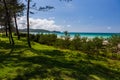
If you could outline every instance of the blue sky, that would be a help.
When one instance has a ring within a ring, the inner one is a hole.
[[[52,28],[56,28],[51,30],[59,30],[64,31],[66,30],[70,32],[120,32],[120,0],[72,0],[72,1],[68,3],[69,2],[61,2],[58,0],[33,0],[32,4],[33,3],[36,2],[37,4],[37,6],[44,6],[48,5],[56,7],[55,8],[55,9],[48,11],[44,12],[40,11],[40,12],[37,11],[36,10],[34,15],[30,15],[30,16],[32,20],[36,20],[36,18],[39,21],[45,20],[43,21],[43,23],[48,23],[50,24],[47,27],[50,27],[50,25],[55,25]],[[46,28],[46,29],[50,29],[50,28]],[[48,21],[48,22],[45,22],[44,21]],[[49,22],[50,20],[52,23]],[[43,24],[39,25],[42,26]],[[47,26],[43,26],[45,27]]]

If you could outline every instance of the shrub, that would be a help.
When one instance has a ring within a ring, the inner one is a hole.
[[[103,41],[103,38],[100,38],[97,37],[93,38],[94,49],[99,50],[103,48],[103,43],[102,45]]]
[[[71,41],[70,45],[70,49],[75,50],[81,50],[81,46],[82,42],[80,37],[79,34],[76,34],[72,40]]]
[[[27,35],[27,33],[20,33],[18,34],[22,37],[26,37]],[[17,35],[16,32],[15,35]]]
[[[58,47],[66,49],[69,49],[71,41],[70,40],[70,36],[66,30],[64,33],[64,37],[63,35],[62,38],[57,39],[55,43],[55,46]]]
[[[119,42],[120,44],[120,35],[113,35],[113,36],[109,38],[109,42],[111,43],[111,46],[117,46],[118,44]]]
[[[118,46],[120,43],[120,35],[113,35],[113,36],[109,38],[109,43],[110,41],[109,47],[110,45],[110,51],[111,49],[112,53],[117,53],[119,51],[119,47]]]
[[[40,36],[40,34],[37,34],[35,37],[34,41],[37,42],[39,42]]]
[[[34,41],[34,40],[36,36],[37,35],[32,34],[28,35],[30,36],[30,40]]]
[[[57,39],[54,45],[56,47],[61,48],[65,48],[63,47],[64,43],[63,44],[64,40],[59,38],[60,39]]]
[[[91,54],[95,53],[94,52],[94,45],[92,41],[90,39],[89,41],[82,43],[82,49],[81,50],[86,53]]]
[[[55,47],[59,47],[63,49],[69,49],[71,41],[70,43],[70,40],[61,39],[57,39],[55,43]]]
[[[50,45],[54,45],[55,41],[56,43],[57,35],[53,34],[41,34],[39,38],[39,41],[38,42],[42,44]]]
[[[101,38],[96,37],[92,39],[83,38],[81,41],[82,41],[81,44],[81,50],[86,53],[91,54],[98,54],[102,48],[104,46],[102,45],[103,39]]]

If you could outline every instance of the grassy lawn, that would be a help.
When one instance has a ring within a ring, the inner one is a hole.
[[[105,57],[99,56],[92,56],[85,54],[81,52],[74,51],[68,50],[63,50],[49,46],[43,45],[33,42],[32,43],[32,47],[31,49],[27,47],[27,44],[25,39],[17,40],[15,40],[15,46],[10,46],[7,38],[0,38],[0,80],[120,80],[120,60],[113,60]]]

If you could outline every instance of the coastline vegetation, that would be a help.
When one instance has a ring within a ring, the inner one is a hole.
[[[109,38],[105,39],[101,37],[96,37],[91,39],[86,37],[81,38],[80,35],[76,34],[73,39],[71,39],[69,33],[65,32],[65,35],[61,37],[63,38],[57,38],[57,35],[55,34],[41,34],[33,35],[35,34],[30,34],[30,37],[31,41],[34,41],[38,43],[50,46],[52,46],[63,49],[68,49],[73,50],[80,51],[89,55],[101,55],[107,57],[116,59],[120,59],[120,35],[118,34],[119,35],[114,35]],[[21,37],[26,37],[26,34],[25,33],[21,33]]]
[[[108,39],[111,44],[103,45],[102,44],[103,38],[95,38],[92,40],[88,40],[87,42],[87,38],[81,38],[77,35],[71,40],[68,35],[69,34],[65,35],[65,39],[59,39],[53,34],[30,35],[30,39],[33,41],[31,43],[33,47],[31,48],[28,47],[27,44],[25,37],[26,37],[26,34],[21,34],[21,39],[19,40],[18,41],[16,36],[14,36],[14,40],[16,44],[13,46],[8,43],[10,41],[3,35],[1,36],[0,41],[0,79],[11,80],[41,80],[39,79],[48,80],[97,80],[119,80],[120,78],[119,73],[120,75],[120,54],[115,51],[119,42],[120,37],[116,36],[114,36]]]

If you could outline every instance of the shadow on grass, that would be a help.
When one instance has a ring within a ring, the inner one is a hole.
[[[120,72],[113,70],[110,69],[106,67],[99,64],[94,64],[89,61],[92,58],[85,59],[87,60],[82,60],[74,61],[65,59],[65,55],[67,55],[63,52],[58,50],[40,50],[30,49],[29,50],[35,54],[37,54],[37,56],[32,56],[28,57],[24,56],[21,56],[20,53],[24,52],[24,50],[29,49],[26,46],[18,45],[13,46],[15,47],[9,47],[7,43],[5,43],[2,47],[0,44],[0,48],[4,48],[6,49],[11,48],[11,52],[10,50],[9,54],[0,54],[0,64],[5,66],[9,67],[8,64],[12,64],[9,66],[15,67],[13,68],[20,67],[22,68],[16,70],[17,74],[18,75],[11,79],[14,80],[28,80],[33,78],[34,79],[45,79],[45,78],[49,79],[51,78],[56,80],[60,80],[64,79],[66,80],[70,79],[81,80],[95,80],[95,78],[94,77],[90,77],[90,75],[94,75],[98,77],[99,78],[104,78],[106,80],[119,80],[120,78]],[[0,79],[4,79],[5,78],[10,79],[10,76],[5,76],[7,77],[0,78]],[[16,49],[19,49],[19,52],[15,52]],[[0,67],[4,68],[5,67],[1,66]],[[26,48],[24,49],[21,48]],[[17,54],[12,54],[15,53]]]
[[[26,48],[28,47],[24,45],[20,45],[16,44],[13,46],[9,44],[11,43],[7,43],[3,41],[1,41],[0,44],[0,49],[4,48],[2,49],[8,49],[17,48],[18,49],[22,48]]]
[[[8,49],[12,47],[10,44],[3,41],[1,41],[0,44],[0,49],[4,48],[2,49]]]
[[[60,56],[64,56],[65,55],[64,52],[63,52],[59,50],[36,50],[32,48],[33,49],[29,49],[34,53],[35,53],[39,55],[41,54],[48,55],[53,57],[58,56],[59,57]]]
[[[43,54],[51,56],[53,56],[52,58],[50,57],[44,56],[38,55],[40,56],[26,57],[19,57],[18,61],[19,60],[21,62],[26,62],[30,64],[26,65],[26,64],[21,65],[21,64],[17,66],[21,66],[27,69],[20,73],[19,72],[15,79],[19,79],[19,78],[27,80],[32,78],[36,78],[43,79],[52,77],[54,79],[58,80],[65,79],[69,79],[84,80],[95,79],[90,77],[91,74],[95,75],[99,78],[103,78],[107,80],[113,79],[115,80],[119,80],[120,78],[119,76],[120,72],[115,71],[108,68],[104,66],[96,64],[91,63],[89,60],[83,61],[85,60],[80,60],[79,62],[75,61],[69,61],[64,59],[60,59],[59,60],[59,56],[63,56],[65,55],[60,55],[64,53],[58,50],[46,51],[31,50],[35,53],[39,54]],[[58,59],[53,57],[55,57],[58,56]],[[37,64],[37,66],[34,66],[32,65]],[[64,58],[65,57],[60,57],[60,58]]]
[[[13,46],[8,43],[7,43],[3,41],[1,42],[0,43],[0,63],[5,62],[3,61],[8,61],[15,57],[15,58],[19,58],[17,57],[21,55],[21,53],[23,53],[26,49],[27,51],[27,46],[21,45],[17,45],[17,44]],[[18,49],[18,53],[17,51]]]
[[[72,79],[81,80],[86,80],[91,79],[90,76],[92,74],[93,74],[101,78],[101,77],[106,79],[107,80],[117,80],[117,79],[119,80],[120,78],[119,76],[120,72],[114,71],[107,68],[103,66],[97,64],[93,64],[88,61],[83,61],[81,60],[80,62],[70,61],[64,60],[66,61],[61,61],[54,59],[42,56],[36,56],[32,57],[20,58],[18,59],[22,62],[26,61],[32,64],[31,65],[32,66],[34,64],[38,64],[38,66],[36,66],[30,67],[30,65],[22,65],[23,66],[25,67],[23,68],[28,68],[22,73],[18,74],[18,75],[15,79],[23,78],[29,80],[27,79],[35,78],[39,78],[41,79],[53,77],[54,79],[58,79],[59,80],[65,78],[62,76],[66,76]],[[21,74],[23,75],[20,75]]]

